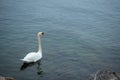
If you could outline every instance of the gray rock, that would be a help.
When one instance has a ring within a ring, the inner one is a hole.
[[[115,72],[103,70],[101,71],[97,71],[94,76],[93,79],[90,80],[120,80],[120,74]]]

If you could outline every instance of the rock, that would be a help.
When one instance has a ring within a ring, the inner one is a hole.
[[[103,70],[101,71],[97,71],[94,76],[92,80],[120,80],[120,74],[115,72]]]
[[[16,80],[14,78],[10,77],[0,77],[0,80]]]

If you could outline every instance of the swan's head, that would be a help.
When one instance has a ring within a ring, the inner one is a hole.
[[[44,34],[44,32],[38,32],[38,36],[43,36]]]

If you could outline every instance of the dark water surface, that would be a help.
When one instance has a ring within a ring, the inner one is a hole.
[[[97,70],[105,69],[120,72],[120,0],[0,0],[0,75],[7,76],[11,76],[19,80],[88,80],[90,74],[95,72]],[[22,58],[29,52],[37,51],[38,47],[37,40],[37,32],[44,31],[46,36],[42,37],[43,58],[41,62],[40,69],[42,72],[42,74],[38,75],[39,70],[36,64],[28,68],[23,71],[19,71],[22,64],[20,60]]]

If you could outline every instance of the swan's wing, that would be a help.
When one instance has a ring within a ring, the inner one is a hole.
[[[23,60],[22,58],[22,61],[29,62],[35,62],[40,59],[40,56],[35,52],[30,52],[32,53],[28,53],[24,58]]]

